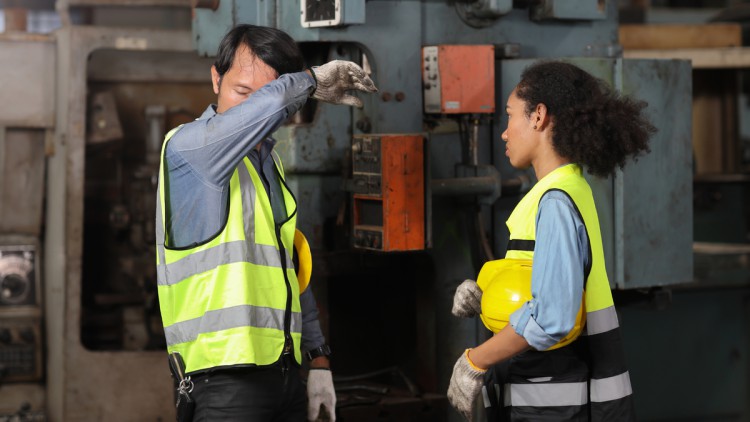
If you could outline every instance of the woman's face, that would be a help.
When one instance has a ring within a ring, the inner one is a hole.
[[[501,136],[506,145],[505,155],[509,158],[511,165],[516,168],[524,169],[529,167],[536,155],[539,144],[539,138],[538,133],[534,128],[535,120],[526,114],[526,103],[516,95],[516,90],[515,88],[508,98],[506,106],[506,112],[508,119],[508,126]]]

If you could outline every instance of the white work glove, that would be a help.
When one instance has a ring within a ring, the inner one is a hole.
[[[308,421],[334,422],[336,418],[335,412],[336,398],[331,371],[327,369],[319,369],[311,368],[308,373],[307,386],[308,408]],[[321,413],[321,405],[325,410]],[[328,417],[323,419],[323,413]]]
[[[454,316],[466,318],[473,317],[481,313],[481,304],[482,292],[475,281],[467,279],[457,287],[453,300],[453,306],[451,311]]]
[[[329,103],[355,106],[359,108],[363,107],[362,101],[358,98],[348,94],[347,91],[353,90],[357,90],[369,93],[378,91],[370,78],[360,66],[353,62],[340,60],[335,60],[320,66],[315,66],[310,69],[316,81],[317,85],[312,98]]]
[[[468,348],[459,358],[454,367],[447,395],[449,401],[454,408],[465,417],[468,421],[472,420],[473,401],[479,393],[481,389],[484,373],[487,371],[475,367],[468,359]]]

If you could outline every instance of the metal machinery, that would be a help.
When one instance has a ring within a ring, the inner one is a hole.
[[[9,42],[3,39],[0,51],[0,63],[17,62],[15,67],[2,66],[2,81],[25,81],[28,74],[40,82],[29,87],[19,83],[6,86],[3,98],[25,98],[14,107],[5,107],[0,128],[0,254],[0,392],[1,414],[9,410],[24,412],[31,416],[38,414],[44,402],[45,391],[41,382],[44,378],[44,332],[43,328],[44,304],[42,262],[45,258],[40,240],[43,232],[43,216],[45,168],[45,143],[50,141],[55,122],[54,105],[45,99],[46,93],[54,92],[54,43],[44,38],[27,38]],[[27,53],[28,61],[18,64],[17,57]]]
[[[55,421],[124,420],[164,420],[173,418],[172,395],[155,296],[153,236],[154,182],[162,136],[168,129],[198,116],[213,99],[208,71],[220,37],[235,23],[279,26],[299,42],[310,66],[336,59],[356,60],[371,72],[380,92],[363,97],[363,110],[311,102],[275,134],[290,184],[300,203],[298,225],[310,241],[314,263],[312,285],[320,308],[322,327],[332,347],[341,421],[458,421],[444,397],[454,361],[462,351],[488,337],[480,322],[460,320],[449,315],[453,292],[462,280],[475,277],[483,261],[502,256],[507,242],[504,222],[523,192],[534,182],[532,172],[513,170],[502,156],[503,106],[525,66],[539,58],[565,58],[587,69],[619,90],[648,101],[651,119],[659,129],[648,155],[606,180],[591,180],[599,208],[610,277],[620,309],[637,404],[644,420],[696,414],[689,406],[676,400],[665,407],[656,393],[674,385],[653,372],[650,347],[659,344],[659,357],[669,353],[663,330],[682,318],[694,321],[690,310],[651,312],[628,304],[648,305],[668,295],[670,287],[692,281],[691,71],[689,61],[623,59],[617,36],[617,2],[610,0],[471,1],[333,0],[322,1],[220,0],[192,2],[192,31],[72,25],[68,11],[76,6],[115,3],[102,0],[57,1],[64,26],[50,36],[0,37],[0,77],[30,81],[24,91],[0,90],[3,101],[23,104],[0,112],[0,190],[0,293],[0,337],[0,421],[6,414]],[[185,0],[152,0],[131,3],[188,8]],[[720,387],[721,392],[739,384],[747,394],[746,375]],[[744,355],[731,368],[747,368]],[[25,67],[14,59],[23,50]]]
[[[211,64],[195,55],[188,30],[115,28],[73,25],[68,11],[95,2],[72,2],[57,2],[62,28],[50,35],[10,34],[0,37],[0,65],[3,81],[11,81],[3,91],[2,133],[0,137],[2,188],[0,235],[0,373],[0,420],[27,421],[159,420],[173,417],[171,382],[165,360],[160,323],[155,307],[153,263],[154,184],[159,150],[166,125],[175,125],[194,118],[213,98],[204,78]]]
[[[249,2],[224,0],[198,3],[193,20],[193,39],[200,55],[213,55],[222,34],[236,23],[278,26],[300,42],[311,66],[333,59],[353,59],[369,69],[380,91],[377,96],[363,96],[364,108],[351,110],[325,104],[308,104],[300,124],[287,125],[275,134],[288,174],[301,202],[298,224],[310,239],[316,265],[312,284],[322,305],[338,375],[352,375],[394,365],[404,369],[425,392],[444,393],[455,361],[463,349],[487,337],[476,321],[462,321],[449,315],[453,291],[461,280],[474,277],[483,261],[503,255],[506,239],[503,223],[520,195],[530,184],[530,173],[513,170],[503,158],[500,134],[506,125],[499,110],[518,79],[523,68],[537,58],[565,57],[607,81],[618,90],[648,100],[651,119],[660,129],[652,144],[652,153],[608,180],[591,180],[597,195],[612,286],[620,292],[658,288],[692,280],[692,196],[690,137],[690,66],[687,61],[625,60],[617,43],[616,3],[611,1],[346,1]],[[387,151],[385,141],[400,138],[404,149],[417,135],[424,138],[425,198],[412,194],[409,200],[425,208],[424,248],[387,248],[385,240],[361,227],[376,227],[404,227],[404,213],[387,211],[387,201],[380,202],[390,162],[414,170],[418,152]],[[438,420],[446,403],[427,395],[389,395],[361,410],[368,402],[361,395],[341,393],[340,420],[375,420],[378,414],[398,420]],[[636,385],[649,375],[633,372]]]

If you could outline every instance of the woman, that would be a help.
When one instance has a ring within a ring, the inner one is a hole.
[[[629,375],[625,365],[618,324],[607,277],[598,218],[589,185],[582,175],[582,167],[595,176],[606,177],[625,165],[627,160],[649,151],[648,140],[655,130],[642,113],[645,104],[617,94],[601,81],[575,66],[564,62],[539,62],[527,68],[507,101],[508,127],[502,135],[510,163],[517,168],[534,168],[538,182],[516,207],[507,222],[510,232],[510,240],[506,258],[533,258],[531,286],[532,298],[511,315],[509,324],[486,342],[464,352],[455,365],[448,393],[450,402],[470,420],[473,399],[479,394],[483,378],[487,380],[485,403],[490,420],[635,421]],[[467,280],[456,291],[453,314],[472,317],[480,307],[481,291],[473,280]],[[546,351],[566,336],[574,326],[582,298],[586,313],[586,334],[564,347]]]

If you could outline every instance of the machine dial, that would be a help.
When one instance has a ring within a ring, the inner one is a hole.
[[[0,302],[11,304],[23,302],[27,298],[29,290],[29,280],[17,274],[9,274],[4,276],[0,282]]]
[[[10,305],[26,303],[32,290],[32,283],[29,276],[32,267],[31,263],[22,257],[17,255],[5,255],[0,258],[0,305]]]

